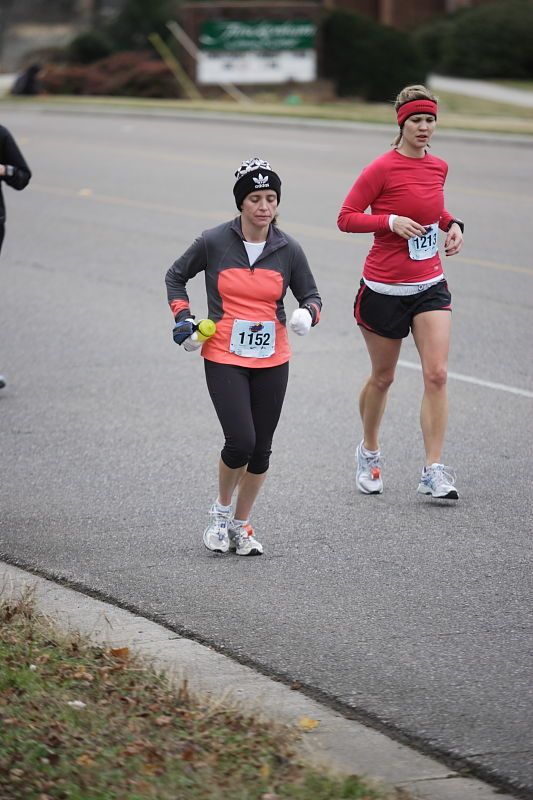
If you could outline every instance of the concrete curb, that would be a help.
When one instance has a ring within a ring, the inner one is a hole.
[[[110,646],[127,646],[178,682],[186,678],[192,690],[234,704],[264,718],[295,726],[303,716],[320,722],[315,729],[303,735],[302,755],[309,761],[344,774],[361,774],[379,780],[390,786],[402,786],[420,800],[512,800],[512,796],[478,780],[465,777],[437,761],[389,738],[384,734],[349,719],[283,684],[270,679],[220,653],[123,609],[95,599],[13,566],[0,562],[0,598],[5,599],[18,596],[26,587],[34,590],[37,608],[62,629],[77,631],[88,636],[93,642]],[[221,694],[221,684],[229,689]]]

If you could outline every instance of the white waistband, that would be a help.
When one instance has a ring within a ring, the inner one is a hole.
[[[435,278],[418,283],[400,283],[392,284],[376,282],[363,278],[365,285],[374,291],[381,294],[397,296],[402,296],[415,295],[440,282],[445,280],[444,274],[441,274]]]

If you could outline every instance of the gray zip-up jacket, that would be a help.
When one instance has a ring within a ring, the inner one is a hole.
[[[203,344],[202,355],[211,361],[255,367],[270,367],[286,362],[291,354],[286,327],[286,318],[283,300],[289,287],[301,307],[308,308],[315,326],[319,320],[322,302],[306,257],[300,245],[294,238],[278,229],[276,225],[270,225],[264,251],[251,267],[244,244],[240,221],[239,217],[203,232],[166,273],[168,303],[177,321],[192,316],[185,284],[199,272],[204,270],[207,295],[208,315],[218,326],[214,336]],[[254,326],[268,322],[275,323],[275,351],[267,358],[243,357],[229,350],[235,320],[248,321]]]

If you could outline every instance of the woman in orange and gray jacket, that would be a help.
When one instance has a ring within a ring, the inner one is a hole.
[[[319,320],[322,302],[304,252],[297,241],[276,226],[276,215],[281,193],[281,180],[265,160],[254,158],[243,162],[235,174],[234,196],[240,217],[203,232],[166,273],[168,300],[175,319],[174,339],[188,351],[202,347],[207,385],[225,436],[225,443],[220,457],[218,496],[210,511],[211,521],[204,531],[203,542],[210,551],[225,553],[231,550],[240,555],[261,555],[263,549],[248,521],[254,503],[266,478],[273,436],[280,417],[288,379],[290,351],[283,300],[289,287],[299,304],[288,325],[297,335],[305,335]],[[201,271],[205,273],[209,317],[217,324],[216,333],[202,344],[191,339],[194,330],[186,287],[187,282]],[[236,505],[233,513],[232,500],[237,489]]]

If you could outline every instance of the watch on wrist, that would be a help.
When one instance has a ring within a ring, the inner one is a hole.
[[[464,222],[458,219],[452,219],[449,225],[448,226],[447,231],[449,231],[451,227],[454,223],[459,225],[460,228],[462,233],[464,233]]]
[[[302,307],[304,308],[310,313],[312,321],[312,326],[314,326],[316,319],[317,314],[316,313],[316,308],[314,308],[311,304],[307,304]]]

